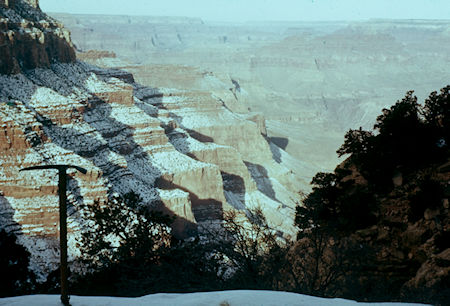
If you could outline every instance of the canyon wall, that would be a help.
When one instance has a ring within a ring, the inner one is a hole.
[[[62,62],[72,62],[76,59],[69,31],[63,28],[62,24],[43,13],[39,8],[39,2],[36,0],[3,0],[0,4],[0,73],[15,74],[23,70],[41,67],[49,67],[51,63],[55,61]]]
[[[16,234],[19,242],[27,247],[31,254],[31,266],[43,282],[49,273],[58,267],[58,238],[59,233],[57,183],[57,173],[51,170],[27,172],[18,171],[25,167],[46,164],[73,164],[89,169],[86,175],[69,171],[68,184],[68,205],[69,257],[73,269],[78,255],[77,238],[86,225],[83,221],[81,207],[131,192],[137,193],[148,209],[161,211],[177,217],[171,229],[176,237],[184,238],[196,235],[205,225],[220,223],[224,212],[235,209],[244,214],[251,208],[261,207],[272,229],[287,239],[295,236],[294,216],[295,206],[299,199],[298,191],[307,188],[306,184],[292,169],[290,156],[272,143],[266,136],[264,117],[256,114],[237,114],[230,109],[228,99],[237,93],[231,93],[228,86],[213,75],[208,76],[211,82],[218,84],[213,92],[207,88],[190,90],[165,87],[152,87],[137,83],[131,73],[121,69],[124,65],[120,60],[108,57],[104,66],[100,67],[75,60],[70,37],[57,22],[53,22],[43,30],[43,43],[38,40],[5,40],[0,79],[0,228]],[[36,9],[24,2],[17,1],[14,5],[4,2],[1,9],[8,29],[5,33],[12,33],[10,20],[25,12],[36,20],[46,20],[36,3]],[[14,23],[17,33],[34,32],[34,23]],[[217,97],[218,93],[227,93],[226,102]],[[54,43],[46,34],[57,39]]]

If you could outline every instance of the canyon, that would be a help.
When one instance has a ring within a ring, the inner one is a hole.
[[[69,259],[73,268],[79,255],[77,244],[80,233],[86,225],[81,217],[80,207],[132,192],[138,193],[147,209],[157,210],[176,217],[171,230],[176,237],[185,238],[195,235],[203,227],[220,221],[223,214],[231,209],[245,213],[249,209],[261,207],[270,226],[287,240],[295,236],[294,214],[300,191],[306,190],[313,170],[294,158],[268,139],[264,118],[258,113],[233,111],[234,95],[228,88],[233,82],[224,83],[212,74],[203,76],[212,84],[217,84],[215,90],[195,88],[189,90],[169,87],[145,85],[135,80],[133,74],[120,68],[125,65],[118,59],[111,60],[109,56],[85,56],[85,62],[76,60],[68,32],[50,17],[41,12],[38,5],[25,1],[11,3],[3,3],[0,10],[6,28],[1,33],[2,37],[9,35],[13,26],[21,33],[28,31],[24,24],[31,25],[49,23],[53,26],[41,29],[45,42],[50,36],[51,49],[37,39],[27,46],[27,51],[37,55],[30,64],[22,60],[30,56],[25,52],[13,52],[29,37],[19,36],[18,40],[5,40],[6,60],[2,60],[4,74],[0,75],[0,166],[0,229],[17,234],[19,242],[31,252],[31,267],[42,282],[58,265],[58,225],[57,174],[49,170],[34,172],[18,172],[25,167],[44,164],[74,164],[89,169],[86,175],[69,171],[68,194]],[[109,63],[101,65],[91,64],[102,60]],[[20,26],[13,21],[21,19]]]
[[[195,88],[211,90],[224,85],[209,80],[210,75],[216,77],[229,88],[237,112],[259,112],[265,117],[268,137],[298,160],[306,163],[317,171],[331,171],[340,161],[334,153],[343,141],[343,136],[348,129],[371,128],[382,109],[401,99],[408,90],[414,90],[420,102],[424,100],[430,92],[440,89],[448,83],[448,70],[450,66],[449,20],[392,20],[374,19],[365,21],[289,22],[252,22],[230,23],[178,17],[83,15],[54,13],[53,16],[60,20],[71,30],[74,43],[79,51],[98,50],[112,51],[122,60],[134,66],[132,70],[136,80],[145,85],[190,89]]]
[[[234,24],[179,17],[121,16],[54,14],[50,17],[42,12],[36,0],[2,0],[0,7],[0,229],[15,234],[31,255],[31,267],[41,283],[58,268],[58,227],[57,174],[49,170],[30,173],[19,170],[28,166],[65,163],[78,165],[88,169],[87,175],[69,171],[68,184],[69,261],[74,272],[78,267],[80,233],[90,225],[83,221],[82,206],[117,198],[133,191],[141,198],[143,207],[177,217],[170,230],[177,239],[191,238],[220,223],[227,212],[237,211],[243,216],[253,208],[261,208],[269,226],[281,240],[294,240],[298,230],[294,224],[296,206],[311,189],[309,182],[317,171],[330,171],[340,162],[335,153],[347,129],[372,126],[381,109],[402,98],[407,90],[415,89],[420,101],[431,92],[447,84],[450,64],[449,20],[371,20],[363,22],[253,22]],[[438,213],[427,209],[416,223],[404,221],[411,193],[404,193],[398,202],[399,184],[390,197],[383,200],[380,226],[356,231],[352,237],[358,244],[379,247],[381,260],[369,268],[370,276],[375,269],[388,278],[415,259],[409,281],[416,287],[425,282],[433,282],[444,266],[448,276],[448,249],[445,245],[434,248],[447,234],[436,233],[442,225],[433,219],[442,217],[448,234],[448,192]],[[436,170],[440,180],[448,182],[448,163]],[[413,190],[417,184],[403,185]]]

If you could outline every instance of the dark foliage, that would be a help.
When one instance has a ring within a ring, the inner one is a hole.
[[[93,220],[100,225],[84,234],[82,250],[85,254],[91,272],[80,276],[72,286],[74,293],[80,294],[126,296],[137,296],[157,292],[185,292],[230,289],[270,289],[279,288],[283,278],[282,271],[286,270],[286,256],[289,244],[278,240],[276,234],[269,227],[261,210],[249,211],[247,218],[234,212],[225,212],[223,224],[215,229],[211,227],[204,235],[185,241],[178,241],[166,234],[162,236],[148,233],[155,225],[165,226],[168,220],[148,216],[143,218],[140,211],[129,207],[139,207],[139,197],[132,201],[122,199],[114,203],[117,207],[97,204],[90,208]],[[112,233],[120,237],[122,231],[130,226],[130,219],[134,228],[128,231],[120,246],[112,245],[108,238]]]
[[[351,180],[344,183],[341,182],[343,172],[338,171],[334,173],[319,173],[312,179],[313,190],[303,201],[303,205],[296,208],[296,223],[299,228],[303,230],[314,228],[320,228],[326,231],[330,230],[339,230],[352,231],[356,229],[367,227],[375,222],[376,202],[368,187],[354,185]],[[301,231],[298,238],[302,238],[302,231]]]
[[[128,262],[119,262],[91,273],[79,277],[78,281],[74,284],[73,289],[77,294],[94,295],[129,296],[140,296],[152,293],[165,292],[186,292],[216,290],[222,289],[224,286],[221,279],[217,277],[217,270],[219,266],[214,259],[209,257],[210,250],[207,246],[200,244],[198,240],[186,242],[172,242],[171,248],[167,248],[163,251],[160,249],[158,259],[151,262],[142,263],[138,261]]]
[[[316,228],[302,231],[301,237],[291,249],[287,255],[287,259],[289,266],[285,280],[290,285],[287,289],[296,292],[318,296],[336,296],[337,293],[342,294],[341,279],[348,270],[352,263],[349,259],[360,254],[360,250],[350,243],[350,241],[337,236],[332,236],[327,232],[322,229]]]
[[[417,98],[413,95],[413,91],[409,91],[404,98],[388,109],[383,109],[382,114],[377,117],[377,122],[374,126],[375,133],[361,129],[347,132],[344,143],[337,151],[339,156],[350,154],[349,160],[356,165],[365,178],[375,185],[376,190],[385,190],[391,187],[389,181],[395,171],[400,170],[407,175],[412,170],[437,162],[448,156],[448,144],[450,140],[449,114],[450,102],[449,94],[450,86],[441,89],[440,95],[433,91],[423,106],[417,103]]]
[[[350,130],[346,133],[345,138],[345,142],[337,151],[338,156],[340,157],[346,154],[352,154],[352,159],[356,161],[361,161],[374,149],[375,143],[375,138],[373,133],[369,131],[362,130],[361,126],[358,130]]]
[[[173,219],[158,212],[152,211],[140,206],[141,200],[137,194],[133,193],[128,193],[122,198],[105,203],[96,202],[95,205],[85,206],[85,216],[87,220],[91,220],[90,224],[95,224],[94,227],[89,227],[82,233],[83,237],[80,246],[82,253],[86,255],[87,262],[97,266],[106,267],[119,262],[127,262],[131,263],[135,261],[144,264],[148,261],[153,261],[158,255],[156,251],[159,248],[164,248],[170,239],[169,231],[168,227]]]
[[[30,254],[23,246],[17,243],[17,237],[13,234],[7,233],[1,229],[0,234],[0,297],[29,294],[35,285],[35,275],[28,269]]]
[[[418,191],[410,196],[410,210],[409,217],[411,221],[416,221],[424,216],[424,211],[428,208],[435,209],[439,207],[441,203],[443,197],[443,188],[439,182],[431,179],[427,178],[419,182],[418,187],[419,187]]]
[[[87,222],[87,226],[83,232],[80,244],[80,250],[83,256],[82,260],[87,270],[95,272],[81,278],[75,286],[75,291],[85,294],[140,295],[140,285],[146,285],[143,281],[153,266],[158,265],[161,255],[170,245],[171,238],[168,225],[172,222],[172,218],[147,209],[141,206],[141,199],[134,193],[130,193],[122,197],[104,203],[96,202],[92,205],[86,205],[82,211]],[[130,287],[132,280],[138,280],[136,286]],[[85,286],[90,283],[94,286]]]
[[[440,90],[440,93],[434,92],[430,94],[429,98],[425,100],[424,109],[424,116],[426,124],[431,127],[432,133],[432,139],[440,146],[448,146],[450,143],[450,84]]]
[[[257,208],[247,212],[247,218],[244,218],[234,211],[226,212],[224,218],[222,239],[215,242],[218,247],[217,251],[228,259],[225,263],[232,268],[233,272],[231,277],[226,279],[227,284],[230,288],[243,289],[279,289],[279,284],[283,277],[281,274],[287,263],[285,257],[290,244],[277,236],[273,229],[270,228],[261,209]]]

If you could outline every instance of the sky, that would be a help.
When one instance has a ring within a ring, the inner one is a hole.
[[[46,12],[56,12],[104,14],[138,15],[199,17],[205,20],[240,22],[251,21],[306,21],[329,20],[364,20],[372,18],[409,19],[450,19],[450,0],[127,0],[123,1],[115,0],[40,0],[40,8]]]

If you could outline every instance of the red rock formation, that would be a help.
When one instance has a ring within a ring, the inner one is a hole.
[[[108,103],[112,103],[112,102],[128,106],[132,106],[134,104],[133,91],[133,87],[119,80],[114,80],[111,80],[111,85],[116,85],[108,90],[101,91],[95,94],[97,97],[103,101]]]
[[[48,67],[53,61],[66,62],[72,62],[76,59],[75,52],[70,37],[70,33],[60,24],[43,13],[39,8],[38,0],[17,1],[5,0],[0,1],[0,73],[13,74],[19,73],[23,69],[30,69],[38,67]]]

